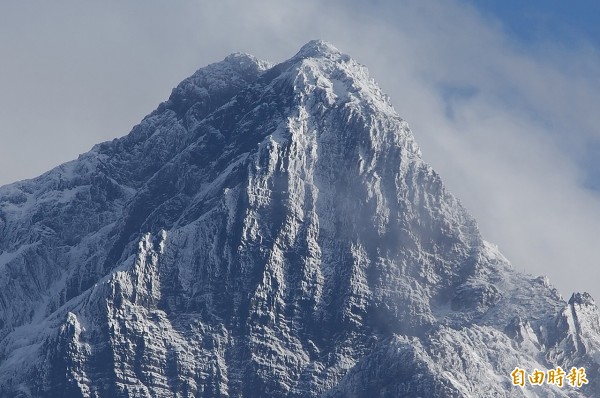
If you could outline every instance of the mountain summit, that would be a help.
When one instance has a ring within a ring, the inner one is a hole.
[[[0,188],[0,397],[593,397],[599,394],[600,323],[597,308],[588,294],[576,294],[567,304],[546,280],[517,273],[495,247],[481,238],[476,223],[444,186],[440,178],[424,161],[409,129],[364,67],[326,42],[312,40],[288,61],[275,65],[239,53],[201,69],[178,85],[171,95],[125,137],[97,145],[89,152],[39,177]],[[512,370],[550,370],[559,366],[567,372],[573,367],[586,369],[589,383],[575,386],[550,384],[513,386]]]

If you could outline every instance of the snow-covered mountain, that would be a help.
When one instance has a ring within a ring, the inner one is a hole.
[[[274,66],[241,53],[199,70],[173,90],[172,95],[125,137],[95,146],[91,151],[37,178],[0,187],[0,397],[599,397],[600,325],[598,310],[589,294],[576,294],[566,303],[547,280],[517,273],[495,247],[481,238],[474,220],[445,188],[438,174],[423,162],[411,132],[363,67],[324,41],[312,41],[291,59]],[[513,386],[511,374],[515,368],[546,371],[559,366],[566,371],[584,366],[589,383],[578,388],[565,385]]]

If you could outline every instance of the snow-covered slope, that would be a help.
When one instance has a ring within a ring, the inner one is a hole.
[[[184,80],[165,101],[125,137],[95,146],[90,152],[37,178],[0,188],[0,397],[491,397],[593,397],[599,395],[600,326],[597,308],[588,294],[575,294],[567,304],[545,280],[517,273],[495,247],[481,238],[474,220],[445,188],[439,176],[423,161],[411,132],[363,67],[324,41],[312,41],[290,60],[274,66],[244,54],[234,54]],[[589,383],[579,388],[549,386],[512,386],[510,375],[514,368],[548,369],[586,367]]]

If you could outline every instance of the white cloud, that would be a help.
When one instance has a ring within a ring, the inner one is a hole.
[[[509,40],[498,23],[482,18],[474,9],[456,1],[381,1],[367,5],[354,1],[224,1],[210,3],[189,1],[166,5],[159,2],[135,1],[84,7],[73,1],[54,3],[34,13],[24,5],[0,5],[0,50],[4,58],[0,68],[0,138],[0,183],[38,173],[91,147],[95,142],[121,135],[166,97],[171,87],[195,69],[235,51],[245,51],[276,62],[287,58],[311,38],[325,38],[369,67],[374,78],[390,96],[400,114],[410,123],[427,159],[441,174],[449,187],[478,219],[484,236],[498,245],[519,270],[548,275],[565,295],[574,290],[587,290],[600,299],[600,290],[594,282],[600,275],[597,249],[600,221],[600,200],[598,194],[584,189],[583,182],[588,176],[581,164],[600,171],[598,162],[590,164],[590,147],[599,140],[600,113],[595,110],[600,101],[600,65],[597,48],[584,45],[564,49],[545,42],[528,49]]]

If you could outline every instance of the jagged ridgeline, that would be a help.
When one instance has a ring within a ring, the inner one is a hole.
[[[445,188],[439,176],[424,161],[410,131],[363,66],[325,42],[313,40],[286,62],[274,66],[245,54],[233,54],[221,62],[202,68],[175,88],[169,98],[124,137],[95,146],[90,152],[41,176],[0,188],[0,397],[568,397],[600,397],[599,371],[600,328],[597,309],[589,294],[575,294],[567,304],[547,280],[517,273],[495,247],[481,238],[474,220]],[[578,387],[550,383],[513,385],[514,368],[546,370],[584,367],[589,382]]]

